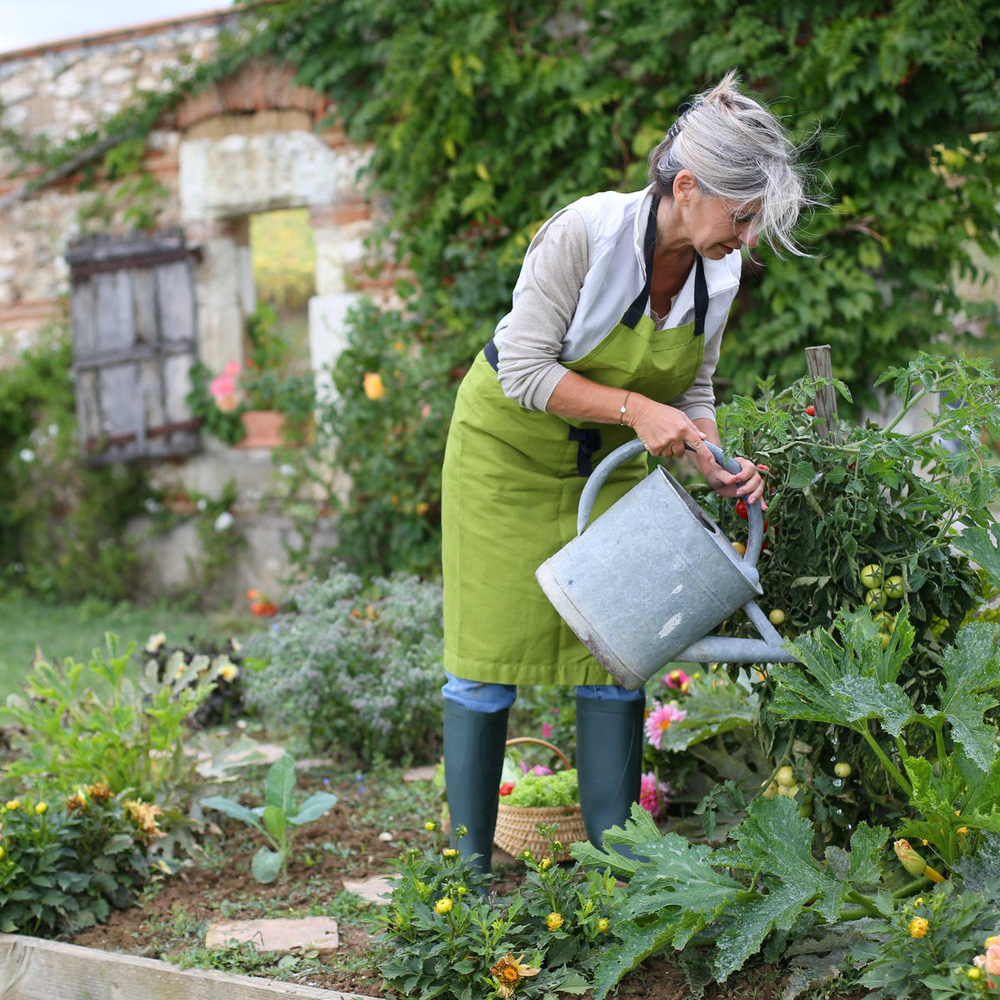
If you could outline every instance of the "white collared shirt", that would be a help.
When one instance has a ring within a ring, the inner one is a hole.
[[[568,370],[560,362],[577,360],[597,346],[622,318],[646,281],[643,246],[653,188],[631,193],[604,192],[579,199],[549,219],[530,242],[513,295],[513,308],[499,323],[493,338],[498,350],[500,383],[505,393],[528,409],[545,409],[552,391]],[[714,418],[714,393],[711,383],[728,314],[740,284],[741,254],[737,250],[718,261],[703,259],[709,301],[705,325],[705,359],[693,386],[671,403],[691,416]],[[694,266],[663,320],[646,310],[660,328],[675,328],[694,319]]]

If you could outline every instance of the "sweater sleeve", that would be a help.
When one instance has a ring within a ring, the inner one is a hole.
[[[584,219],[578,211],[567,208],[546,223],[529,246],[515,290],[512,310],[500,323],[494,336],[498,351],[498,375],[503,393],[527,409],[544,410],[555,387],[568,371],[559,361],[564,338],[574,315],[589,264],[589,237]]]

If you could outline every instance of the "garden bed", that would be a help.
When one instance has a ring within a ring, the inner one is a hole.
[[[377,774],[345,773],[324,783],[328,773],[316,772],[299,782],[307,787],[331,787],[340,801],[327,815],[303,828],[286,878],[264,885],[256,882],[250,872],[251,859],[261,842],[236,824],[226,824],[220,846],[201,862],[158,880],[133,908],[114,911],[107,922],[66,939],[76,945],[170,962],[181,968],[203,968],[376,998],[399,996],[382,988],[373,947],[377,928],[372,919],[377,907],[344,890],[344,883],[390,874],[402,849],[426,842],[423,822],[441,811],[437,793],[428,781],[403,782],[403,771],[386,769]],[[248,946],[210,952],[203,947],[207,924],[217,919],[331,915],[339,922],[340,946],[329,956],[257,954]],[[686,1000],[693,995],[681,970],[667,958],[651,958],[622,981],[619,996],[647,1000]],[[778,1000],[784,978],[772,965],[758,964],[745,969],[724,987],[713,987],[710,996],[723,1000]],[[523,880],[526,866],[497,849],[493,860],[500,893],[512,892]],[[856,991],[838,996],[863,996]]]

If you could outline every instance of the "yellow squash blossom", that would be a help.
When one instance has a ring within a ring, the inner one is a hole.
[[[516,959],[510,952],[491,967],[490,971],[497,984],[497,992],[500,997],[507,998],[512,996],[520,980],[537,975],[541,970],[523,963],[524,954]]]
[[[906,839],[894,841],[894,850],[901,864],[908,873],[915,876],[924,876],[935,882],[943,882],[944,878],[939,872],[927,865],[923,857],[913,849]]]

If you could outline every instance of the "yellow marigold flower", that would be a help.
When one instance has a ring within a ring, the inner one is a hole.
[[[956,833],[960,835],[964,835],[968,833],[968,828],[965,826],[957,828]]]
[[[924,905],[924,899],[922,896],[916,898],[913,903],[914,906],[920,906]]]
[[[978,968],[972,966],[967,969],[966,972],[967,977],[972,980],[979,980],[982,976],[982,971]]]
[[[537,975],[541,970],[523,963],[524,954],[516,959],[509,953],[491,967],[490,971],[497,985],[497,992],[499,996],[506,999],[512,996],[518,984],[521,979]]]
[[[915,917],[910,922],[908,927],[911,937],[918,939],[925,937],[929,929],[929,921],[922,917]]]
[[[988,948],[995,944],[1000,943],[1000,936],[995,935],[986,938],[984,943],[984,947]]]
[[[378,400],[384,397],[386,390],[381,375],[376,372],[365,372],[363,378],[363,389],[364,393],[369,400]]]
[[[48,808],[48,804],[43,801],[35,804],[35,813],[38,815],[43,815],[47,812]]]
[[[451,911],[453,904],[452,898],[447,897],[443,897],[435,903],[435,911],[439,914],[445,914]]]
[[[539,866],[542,871],[547,871],[552,865],[552,859],[547,857],[541,860]]]
[[[443,857],[445,858],[452,859],[457,857],[458,853],[457,849],[451,848],[447,848],[443,850]]]
[[[147,845],[151,844],[153,840],[167,836],[158,827],[158,817],[162,814],[162,810],[157,805],[144,803],[140,800],[128,800],[124,805],[131,818],[142,834]]]
[[[20,803],[18,799],[13,799],[7,801],[5,805],[7,810],[12,811],[17,811],[20,807]]]
[[[456,893],[460,898],[465,896],[467,892],[467,888],[463,885],[456,888]]]
[[[553,911],[548,916],[546,920],[547,927],[551,931],[557,931],[563,924],[563,917],[557,912]]]
[[[437,824],[432,821],[427,821],[424,825],[425,830],[432,832],[437,829]]]
[[[603,917],[598,920],[597,924],[597,928],[598,932],[603,934],[607,932],[610,926],[610,922],[608,918]]]
[[[87,792],[96,803],[102,803],[107,801],[111,796],[111,792],[107,785],[103,783],[96,783],[87,787]]]

